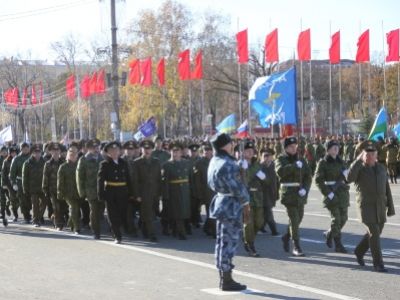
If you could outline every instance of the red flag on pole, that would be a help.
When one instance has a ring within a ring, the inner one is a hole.
[[[398,62],[400,57],[399,56],[399,35],[400,29],[395,29],[397,30],[393,30],[386,34],[388,49],[388,54],[386,57],[386,62],[391,62],[395,61]]]
[[[332,35],[331,40],[331,45],[329,51],[329,55],[330,63],[332,64],[336,64],[340,63],[340,31],[338,31]]]
[[[165,59],[163,58],[161,58],[157,66],[157,74],[159,86],[164,86],[165,84]]]
[[[35,85],[33,84],[31,88],[31,103],[32,105],[36,105],[37,104],[37,100],[36,93]]]
[[[8,89],[4,92],[4,97],[6,105],[7,104],[11,104],[12,100],[12,89],[10,89],[12,88]]]
[[[298,59],[301,61],[309,61],[311,58],[311,44],[310,33],[310,29],[306,29],[308,30],[303,31],[299,34],[297,47],[298,53]]]
[[[129,65],[130,69],[129,74],[129,83],[132,84],[140,84],[140,61],[137,59],[135,59],[131,61]]]
[[[39,84],[40,86],[39,103],[42,104],[43,102],[43,86],[41,81]]]
[[[76,96],[75,85],[75,77],[73,74],[69,76],[66,81],[66,95],[67,99],[72,100],[74,100]]]
[[[278,29],[276,28],[266,36],[265,45],[265,60],[270,63],[279,61],[278,46]]]
[[[19,93],[18,87],[14,87],[16,88],[13,88],[12,93],[12,103],[14,107],[18,107],[18,103]]]
[[[358,49],[357,50],[356,58],[356,62],[360,63],[361,62],[368,62],[370,61],[369,38],[369,29],[362,33],[358,40],[357,45]]]
[[[178,69],[179,79],[182,80],[190,80],[191,75],[190,72],[190,50],[188,49],[185,50],[179,53],[178,58]]]
[[[202,62],[202,49],[201,51],[200,49],[195,58],[195,64],[194,69],[191,75],[191,79],[202,79],[203,75]]]
[[[90,96],[96,94],[97,82],[97,72],[93,72],[92,76],[90,77],[89,90]]]
[[[91,79],[89,75],[85,74],[80,84],[81,97],[84,99],[86,99],[90,97],[90,83]]]
[[[237,45],[238,64],[248,63],[249,58],[248,49],[248,34],[247,29],[237,33],[236,35]]]
[[[21,102],[23,107],[26,107],[27,103],[27,94],[28,92],[26,86],[23,91],[22,100]]]
[[[104,94],[105,92],[105,70],[103,69],[99,71],[97,75],[96,93],[97,94]]]
[[[152,58],[150,57],[140,62],[141,80],[141,85],[147,87],[152,85]]]

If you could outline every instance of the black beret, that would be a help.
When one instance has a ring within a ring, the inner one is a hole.
[[[153,149],[154,147],[154,142],[150,140],[144,140],[140,143],[140,147],[141,147],[145,149]]]
[[[339,145],[338,141],[334,140],[330,140],[327,144],[326,148],[328,151],[331,147],[336,146],[340,147],[340,143]]]
[[[218,150],[223,147],[232,142],[232,140],[230,136],[228,134],[224,133],[218,133],[212,137],[210,141],[212,146],[215,150]]]
[[[106,152],[111,148],[117,148],[121,149],[121,145],[120,143],[116,141],[114,141],[107,143],[104,147],[104,151]]]
[[[285,148],[292,144],[296,144],[298,143],[296,137],[292,136],[290,137],[285,138],[284,143],[284,148]]]
[[[269,148],[265,148],[260,151],[262,153],[260,154],[267,153],[271,155],[275,155],[275,151],[273,149]]]

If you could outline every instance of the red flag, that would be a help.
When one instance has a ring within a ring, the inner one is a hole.
[[[368,62],[370,61],[369,40],[369,29],[362,33],[358,40],[357,45],[358,49],[357,50],[356,58],[356,62],[360,63],[361,62]]]
[[[21,103],[22,101],[22,106],[25,107],[26,107],[27,103],[27,94],[28,92],[26,86],[23,91],[22,99]]]
[[[265,60],[270,63],[279,61],[278,46],[278,29],[276,28],[266,36],[265,45]]]
[[[294,125],[286,124],[288,125],[283,125],[282,128],[282,136],[283,138],[291,136],[293,136],[294,131],[293,126]]]
[[[90,76],[86,74],[83,78],[80,84],[81,97],[84,99],[86,99],[90,97]]]
[[[89,90],[90,96],[96,94],[97,82],[97,72],[93,72],[92,76],[90,77]]]
[[[386,57],[386,62],[399,61],[399,35],[400,29],[395,29],[397,30],[393,30],[386,34],[388,49],[388,54]]]
[[[248,38],[247,29],[237,33],[236,35],[237,45],[238,64],[248,63],[249,58],[248,49]]]
[[[130,69],[129,74],[129,83],[132,84],[140,84],[140,61],[137,59],[135,59],[131,61],[129,65]]]
[[[306,29],[308,30],[303,31],[299,34],[297,47],[298,53],[298,59],[301,61],[309,61],[311,58],[311,44],[310,33],[310,29]]]
[[[36,105],[37,104],[37,100],[36,95],[35,85],[33,84],[31,88],[31,103],[32,105]]]
[[[182,80],[190,80],[190,53],[189,49],[188,49],[179,53],[178,58],[178,69],[179,79]]]
[[[67,99],[72,100],[74,100],[76,96],[75,85],[75,77],[76,76],[72,75],[71,76],[67,78],[66,83],[66,95]]]
[[[329,51],[329,55],[330,63],[332,64],[336,64],[340,63],[340,31],[338,31],[332,35],[331,40],[331,45]]]
[[[4,96],[5,102],[6,104],[10,104],[12,101],[12,89],[8,89],[4,92]]]
[[[39,83],[40,87],[40,92],[39,103],[42,104],[43,102],[43,87],[42,82]]]
[[[12,93],[12,104],[14,107],[18,107],[19,92],[18,87],[14,87],[16,88],[13,88]]]
[[[202,49],[201,51],[200,49],[195,58],[195,64],[194,69],[191,75],[191,79],[202,79],[203,75],[202,62]]]
[[[16,107],[18,106],[18,88],[16,87],[14,88],[9,88],[4,94],[5,101],[8,105]]]
[[[147,87],[152,85],[152,58],[150,57],[140,62],[141,79],[141,85]]]
[[[163,58],[161,58],[157,66],[157,73],[159,86],[164,86],[165,84],[165,59]]]
[[[104,94],[105,92],[105,70],[103,69],[98,72],[97,76],[96,93],[99,94]]]

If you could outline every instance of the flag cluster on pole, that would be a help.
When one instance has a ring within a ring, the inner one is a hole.
[[[16,108],[20,107],[24,108],[27,107],[29,95],[30,97],[30,104],[33,106],[43,103],[43,86],[41,81],[39,84],[39,101],[37,95],[36,84],[32,84],[30,88],[30,94],[28,94],[28,87],[25,87],[22,91],[22,95],[20,92],[18,87],[14,87],[7,89],[4,93],[4,100],[6,105],[12,108]],[[21,99],[19,98],[21,94]]]
[[[84,75],[79,84],[80,94],[81,98],[87,100],[90,96],[95,95],[99,95],[104,94],[106,89],[105,78],[105,73],[104,69],[97,71],[93,72],[91,75],[87,74]],[[73,73],[66,79],[66,95],[67,99],[72,100],[76,99],[76,84],[77,78]]]

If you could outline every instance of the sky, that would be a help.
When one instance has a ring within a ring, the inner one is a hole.
[[[327,59],[331,33],[341,30],[341,58],[355,59],[357,39],[364,30],[370,29],[370,38],[371,58],[378,58],[386,49],[385,34],[389,31],[400,27],[400,2],[396,0],[334,0],[304,0],[300,1],[294,0],[177,0],[185,5],[193,12],[204,12],[209,8],[230,18],[231,22],[232,40],[236,31],[248,28],[250,47],[264,43],[265,36],[276,27],[279,32],[279,52],[281,60],[292,58],[296,47],[298,34],[303,30],[311,28],[312,59]],[[51,42],[60,41],[66,36],[71,34],[88,43],[96,39],[106,46],[110,33],[109,0],[0,0],[0,58],[19,55],[23,58],[54,60],[55,56],[50,47]],[[159,0],[117,0],[118,27],[122,28],[144,8],[157,9],[163,1]]]

